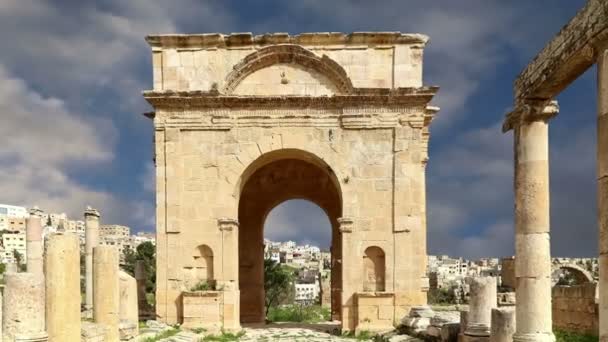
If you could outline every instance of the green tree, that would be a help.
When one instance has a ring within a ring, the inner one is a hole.
[[[126,248],[123,253],[125,262],[122,266],[125,271],[133,276],[135,271],[135,265],[138,260],[143,261],[147,277],[146,282],[146,292],[151,293],[155,292],[156,276],[156,260],[155,247],[152,242],[147,241],[138,245],[135,251],[129,248]]]
[[[265,304],[266,315],[268,315],[269,309],[293,298],[294,294],[294,275],[293,270],[282,266],[271,259],[264,259],[264,274]]]
[[[22,272],[26,271],[26,264],[23,263],[23,255],[20,253],[15,249],[13,249],[13,256],[16,262],[18,269]]]

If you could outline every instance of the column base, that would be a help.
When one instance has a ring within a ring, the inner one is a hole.
[[[477,337],[489,337],[490,335],[490,328],[488,325],[475,323],[468,323],[468,324],[464,332],[464,335],[468,336]]]
[[[490,340],[490,336],[472,336],[464,334],[460,334],[459,337],[459,342],[487,342]]]
[[[555,337],[553,333],[515,333],[513,336],[513,342],[555,342]]]
[[[15,342],[47,342],[48,340],[48,336],[46,332],[39,332],[41,333],[20,334],[15,334],[14,339]]]

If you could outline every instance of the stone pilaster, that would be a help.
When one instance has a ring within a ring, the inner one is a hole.
[[[356,285],[353,279],[353,272],[357,271],[352,265],[356,254],[354,253],[353,249],[345,247],[353,245],[353,238],[354,224],[353,219],[345,217],[338,218],[339,230],[341,237],[341,242],[343,247],[341,260],[338,260],[342,266],[341,313],[342,331],[355,331],[356,325],[356,311],[355,301],[352,295],[356,290]]]
[[[516,232],[515,243],[516,255],[515,260],[516,280],[516,332],[513,337],[513,341],[554,341],[552,330],[550,234],[549,189],[549,169],[548,120],[558,113],[557,102],[534,101],[524,104],[514,126],[515,172],[515,222]]]
[[[30,214],[26,222],[26,248],[27,270],[30,273],[43,276],[43,252],[42,229],[41,219],[39,215],[39,209],[35,208],[30,211]]]
[[[515,326],[516,322],[515,315],[515,310],[510,307],[508,308],[502,308],[492,309],[491,316],[491,327],[490,342],[509,342],[513,341],[513,335],[515,332]]]
[[[240,330],[240,292],[238,287],[239,281],[239,267],[238,263],[239,257],[238,255],[239,251],[239,223],[237,220],[228,218],[219,218],[218,225],[222,238],[222,278],[218,281],[217,286],[222,292],[222,304],[221,311],[222,323],[225,329],[229,331],[236,331]]]
[[[47,334],[45,330],[45,309],[44,296],[45,286],[42,277],[29,273],[14,273],[5,275],[5,283],[4,296],[2,306],[2,321],[3,341],[7,342],[20,341],[47,341]]]
[[[470,296],[469,309],[466,327],[464,331],[464,341],[487,341],[490,335],[491,313],[492,309],[497,308],[497,285],[495,277],[473,277],[468,279],[470,290]]]
[[[226,218],[218,218],[218,224],[222,237],[222,279],[218,279],[218,285],[228,290],[232,290],[237,288],[239,271],[238,266],[238,232],[239,224],[237,220]]]
[[[597,193],[599,237],[599,331],[600,341],[608,341],[608,291],[606,290],[608,287],[608,48],[605,47],[599,51],[597,63],[598,75],[598,107],[597,130],[597,171],[598,183]]]
[[[107,328],[106,341],[119,341],[119,260],[117,247],[109,246],[98,246],[93,249],[93,318],[96,323],[102,324]]]
[[[47,330],[50,342],[69,341],[79,341],[81,334],[81,307],[80,284],[80,254],[79,239],[77,235],[72,233],[60,233],[51,235],[47,243],[45,265],[46,275],[46,318]]]
[[[93,249],[99,245],[99,227],[100,215],[99,211],[88,206],[84,213],[85,223],[85,309],[88,313],[92,310],[93,304]]]

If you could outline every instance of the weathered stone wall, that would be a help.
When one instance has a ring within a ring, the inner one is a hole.
[[[271,44],[293,44],[303,46],[320,56],[326,55],[343,67],[355,87],[369,88],[416,87],[422,86],[422,52],[427,39],[424,35],[407,35],[398,33],[320,34],[287,35],[275,34],[266,39],[262,36],[253,36],[249,34],[227,35],[213,34],[194,36],[161,36],[149,37],[148,42],[153,46],[154,90],[174,89],[207,91],[215,87],[221,88],[225,86],[225,78],[239,62],[252,53]],[[255,75],[255,82],[245,82],[241,89],[252,90],[251,84],[267,86],[274,90],[273,77],[280,77],[280,72],[272,73],[270,78],[265,77],[274,69],[282,68],[293,84],[302,85],[307,77],[295,68],[285,65],[280,67],[276,66]],[[292,87],[298,94],[313,95],[325,95],[321,92],[311,91],[311,87]],[[260,94],[277,93],[264,87],[256,87]]]
[[[552,291],[552,304],[553,326],[556,329],[597,335],[599,327],[599,313],[597,301],[597,283],[588,283],[583,285],[571,286],[555,286]]]

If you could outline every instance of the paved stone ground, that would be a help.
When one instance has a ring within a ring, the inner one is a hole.
[[[248,342],[258,341],[262,342],[291,341],[295,342],[302,341],[320,342],[325,341],[347,342],[362,341],[373,341],[356,339],[350,337],[338,336],[339,324],[329,322],[318,324],[302,324],[284,323],[265,325],[255,325],[245,326],[243,330],[245,334],[237,341]],[[198,334],[188,331],[183,331],[174,336],[160,340],[163,342],[197,342],[202,340],[206,334]],[[392,342],[411,341],[421,341],[405,335],[400,335],[385,339]],[[151,329],[147,330],[147,334],[153,332],[158,333],[165,329],[160,326],[155,326]],[[139,336],[140,339],[134,339],[133,341],[139,341],[143,336]]]

